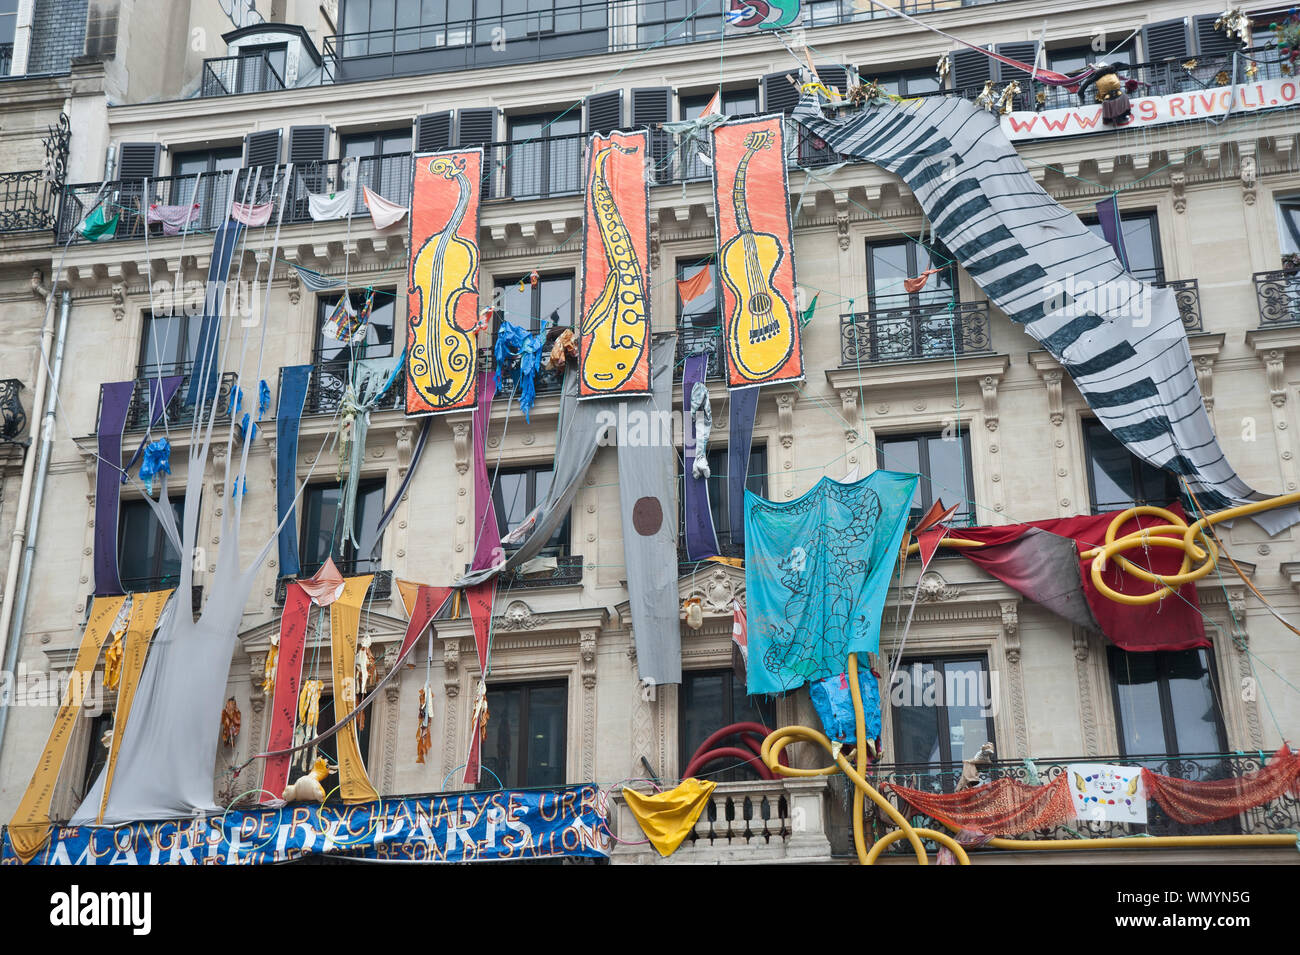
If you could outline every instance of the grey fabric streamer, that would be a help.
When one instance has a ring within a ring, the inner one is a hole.
[[[700,382],[695,382],[691,394],[691,406],[694,428],[695,447],[692,465],[692,474],[697,479],[708,479],[711,475],[708,459],[708,443],[711,436],[712,424],[711,405],[707,386]]]

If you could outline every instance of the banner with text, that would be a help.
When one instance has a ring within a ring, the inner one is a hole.
[[[466,793],[387,799],[360,804],[288,805],[277,809],[235,810],[206,819],[139,823],[118,827],[57,827],[34,864],[67,865],[198,864],[222,865],[274,863],[311,855],[378,860],[432,862],[512,861],[567,857],[606,858],[611,849],[599,787],[589,784],[555,790]],[[0,847],[0,864],[21,865],[6,827]]]

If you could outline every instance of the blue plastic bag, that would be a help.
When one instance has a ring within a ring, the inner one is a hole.
[[[846,672],[811,682],[809,688],[811,701],[828,737],[849,744],[856,744],[855,720],[852,696]],[[881,734],[881,707],[876,676],[868,669],[862,666],[858,673],[866,730],[868,739],[878,739]]]

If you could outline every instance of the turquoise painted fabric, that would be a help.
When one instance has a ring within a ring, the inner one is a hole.
[[[849,485],[824,478],[801,498],[787,503],[772,502],[745,492],[745,558],[749,643],[748,690],[750,694],[784,693],[811,681],[844,673],[849,652],[876,652],[879,647],[881,616],[918,479],[916,475],[880,470]]]

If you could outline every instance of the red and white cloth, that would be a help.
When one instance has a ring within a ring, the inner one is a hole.
[[[188,229],[193,223],[199,212],[200,204],[196,202],[189,206],[152,204],[149,208],[147,214],[147,220],[149,224],[161,223],[164,236],[175,236]]]
[[[257,227],[266,225],[269,221],[272,211],[272,203],[252,204],[254,203],[233,202],[231,212],[231,218],[248,226]]]

